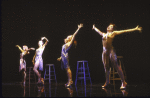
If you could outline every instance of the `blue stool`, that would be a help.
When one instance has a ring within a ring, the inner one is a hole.
[[[45,82],[45,80],[49,80],[49,84],[51,84],[51,80],[55,80],[56,84],[57,82],[56,77],[55,70],[54,64],[46,64],[45,67],[44,80]],[[54,76],[56,78],[52,79],[51,79],[51,76]],[[47,79],[46,76],[49,76]],[[48,71],[48,75],[47,73]],[[52,75],[52,73],[53,73],[53,74]]]
[[[76,75],[75,86],[77,84],[77,80],[81,80],[81,84],[82,82],[83,79],[84,81],[84,85],[86,85],[86,80],[90,80],[91,86],[92,84],[90,74],[88,65],[88,61],[83,61],[85,60],[81,61],[77,61],[77,68]],[[79,77],[80,74],[81,77]]]

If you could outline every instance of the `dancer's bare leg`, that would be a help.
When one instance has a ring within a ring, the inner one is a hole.
[[[73,84],[72,77],[72,73],[70,69],[71,68],[66,68],[67,73],[68,77],[68,82],[64,85],[68,87],[72,84]]]
[[[39,61],[35,62],[35,64],[33,70],[36,74],[38,77],[38,83],[40,79],[41,81],[41,75],[38,71],[37,69],[39,64]]]
[[[109,60],[109,55],[107,54],[110,54],[105,51],[103,51],[102,56],[102,60],[104,65],[105,73],[106,81],[104,85],[101,87],[106,87],[109,83],[110,85],[110,80],[109,79],[110,73]]]
[[[121,79],[122,84],[120,88],[121,89],[127,88],[126,87],[127,83],[125,81],[123,72],[120,66],[118,65],[116,53],[112,50],[111,52],[110,59],[113,64],[114,67],[118,73],[118,74]]]

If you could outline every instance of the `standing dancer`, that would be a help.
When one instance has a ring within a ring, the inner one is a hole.
[[[38,83],[41,83],[41,81],[44,85],[44,80],[45,79],[41,78],[41,71],[43,71],[43,62],[42,55],[46,45],[47,45],[48,41],[49,40],[45,37],[42,37],[40,41],[38,43],[39,47],[40,48],[36,49],[36,52],[34,56],[32,61],[34,66],[34,68],[33,69],[36,74],[37,74],[38,78]],[[45,39],[46,41],[43,45],[43,41]],[[37,68],[39,67],[39,73],[37,69]],[[35,64],[34,62],[35,59]]]
[[[18,47],[21,52],[20,55],[20,61],[19,72],[22,71],[22,75],[24,76],[24,80],[23,84],[25,85],[26,77],[26,64],[25,57],[23,57],[27,54],[29,54],[29,50],[35,50],[35,48],[29,48],[28,50],[28,46],[24,45],[23,44],[23,49],[18,45],[15,46]]]
[[[107,33],[104,33],[102,32],[93,25],[93,26],[92,30],[93,29],[101,35],[102,37],[103,48],[102,59],[104,66],[106,78],[106,81],[104,85],[102,86],[103,88],[108,86],[110,83],[109,77],[110,71],[109,60],[110,58],[112,65],[113,63],[113,66],[117,71],[121,79],[122,84],[120,88],[121,89],[127,88],[126,87],[127,83],[125,81],[124,76],[122,70],[118,64],[117,61],[117,57],[115,51],[114,53],[114,49],[112,45],[113,38],[117,35],[121,34],[125,32],[129,32],[137,30],[141,31],[142,28],[137,26],[138,27],[136,27],[132,29],[123,30],[117,31],[113,31],[113,29],[114,25],[112,24],[110,24],[107,28]]]
[[[65,69],[66,69],[68,77],[68,82],[64,85],[67,87],[69,87],[72,83],[73,85],[72,77],[72,73],[70,69],[69,62],[68,52],[75,38],[75,36],[78,32],[81,27],[83,27],[83,24],[79,24],[81,25],[78,25],[78,29],[76,31],[73,35],[69,35],[66,39],[64,39],[65,44],[62,46],[61,57],[57,59],[58,61],[62,60],[62,62],[61,67]]]

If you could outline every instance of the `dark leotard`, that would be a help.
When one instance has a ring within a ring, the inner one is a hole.
[[[61,67],[65,69],[69,67],[69,61],[68,50],[69,50],[71,46],[69,47],[68,48],[66,44],[65,43],[62,47],[61,56],[62,62]]]

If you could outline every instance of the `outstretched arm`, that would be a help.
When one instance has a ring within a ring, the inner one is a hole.
[[[35,48],[30,48],[27,50],[35,50]]]
[[[43,44],[42,48],[43,48],[47,45],[48,41],[49,40],[45,37],[42,37],[41,40],[45,40],[44,39],[47,41]]]
[[[21,52],[23,52],[22,48],[18,45],[15,46],[18,47]]]
[[[73,40],[74,40],[76,35],[81,27],[83,27],[83,24],[79,24],[81,25],[78,25],[78,29],[76,31],[73,35],[71,40],[68,45],[69,48],[72,44],[73,42]]]
[[[92,30],[93,29],[97,32],[102,36],[103,36],[103,32],[101,32],[97,27],[96,29],[95,25],[94,23]]]
[[[27,54],[31,53],[28,51],[30,50],[35,50],[35,48],[30,48],[27,50]]]
[[[137,30],[141,31],[142,29],[143,28],[138,26],[132,29],[123,30],[117,31],[113,31],[114,34],[118,35],[123,33],[130,32]]]

